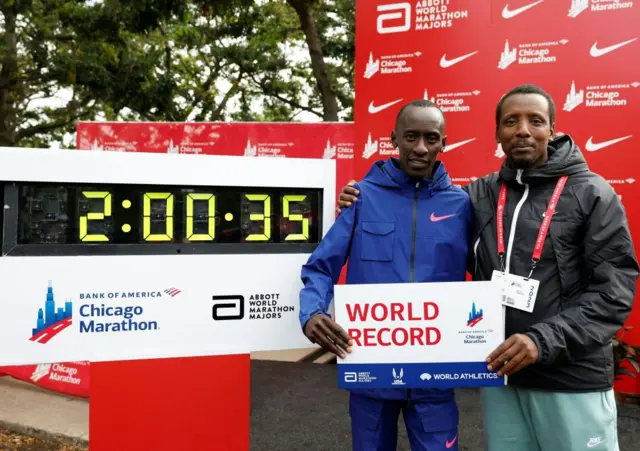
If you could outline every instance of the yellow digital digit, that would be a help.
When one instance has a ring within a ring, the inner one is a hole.
[[[99,191],[95,192],[87,191],[83,191],[82,193],[86,199],[103,199],[104,203],[104,208],[102,213],[92,212],[87,213],[86,215],[80,216],[79,225],[79,230],[80,240],[84,242],[102,242],[109,241],[109,238],[103,234],[88,234],[88,221],[97,220],[104,220],[106,217],[111,216],[112,207],[111,203],[112,199],[111,193]]]
[[[305,200],[307,196],[305,195],[285,195],[283,198],[283,217],[287,218],[291,221],[298,221],[302,223],[302,233],[298,234],[288,234],[284,241],[296,241],[298,240],[303,241],[308,240],[309,236],[309,219],[304,217],[300,214],[290,214],[290,208],[289,206],[290,202],[300,202]]]
[[[255,221],[263,221],[263,234],[251,234],[246,237],[245,241],[268,241],[271,237],[271,199],[269,195],[263,194],[246,194],[245,197],[250,201],[264,201],[264,209],[262,214],[250,214],[250,220]]]
[[[170,193],[145,193],[143,201],[143,237],[145,241],[171,241],[173,237],[173,224],[174,196]],[[166,212],[165,216],[166,220],[166,228],[164,234],[151,234],[151,200],[166,200]]]
[[[187,211],[186,218],[186,230],[187,240],[192,241],[211,241],[215,239],[215,227],[216,223],[215,218],[215,194],[199,193],[188,193],[187,198],[186,207]],[[204,201],[208,201],[208,212],[207,216],[208,222],[208,234],[194,234],[194,201]]]

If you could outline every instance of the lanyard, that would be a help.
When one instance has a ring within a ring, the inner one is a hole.
[[[560,178],[557,183],[548,205],[545,215],[538,233],[533,252],[532,259],[532,267],[528,278],[530,278],[532,273],[541,257],[543,247],[551,221],[561,194],[569,177],[565,175]],[[498,252],[501,262],[501,271],[504,271],[505,240],[504,235],[504,212],[507,196],[507,186],[503,183],[500,190],[497,209],[497,242]]]

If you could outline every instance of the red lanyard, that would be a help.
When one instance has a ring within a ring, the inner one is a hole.
[[[533,264],[532,271],[541,257],[543,247],[551,221],[561,194],[569,177],[565,175],[559,178],[550,200],[535,243],[532,259]],[[504,212],[507,196],[507,186],[503,183],[501,187],[499,197],[497,209],[497,239],[498,253],[501,259],[501,266],[505,253],[504,222]],[[500,269],[504,272],[504,266]]]

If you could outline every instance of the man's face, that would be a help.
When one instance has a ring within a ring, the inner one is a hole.
[[[531,169],[545,162],[547,158],[547,145],[554,132],[554,124],[550,124],[549,113],[549,106],[546,98],[539,94],[515,94],[506,99],[502,106],[501,115],[496,133],[496,137],[507,157],[507,163],[512,167],[518,169]]]
[[[399,159],[401,168],[408,176],[419,178],[430,177],[433,167],[438,155],[444,148],[446,141],[444,134],[444,120],[440,111],[432,107],[423,107],[409,106],[403,112],[396,125],[396,129],[391,136],[393,144],[399,149]]]

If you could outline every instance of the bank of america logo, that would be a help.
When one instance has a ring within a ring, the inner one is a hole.
[[[66,300],[64,308],[60,307],[56,310],[56,306],[51,281],[49,281],[47,291],[44,309],[40,308],[38,312],[36,327],[32,329],[32,334],[30,341],[36,342],[41,344],[45,344],[54,337],[72,324],[72,301]]]
[[[577,91],[576,88],[575,81],[572,81],[570,92],[567,94],[566,101],[563,107],[563,110],[569,112],[571,111],[584,102],[584,90]]]
[[[181,290],[177,288],[172,287],[165,290],[164,291],[165,293],[172,297],[174,297],[180,293],[181,293]]]
[[[483,319],[483,309],[476,310],[475,302],[473,302],[471,311],[470,311],[467,323],[467,326],[472,327],[473,327],[479,322]]]

